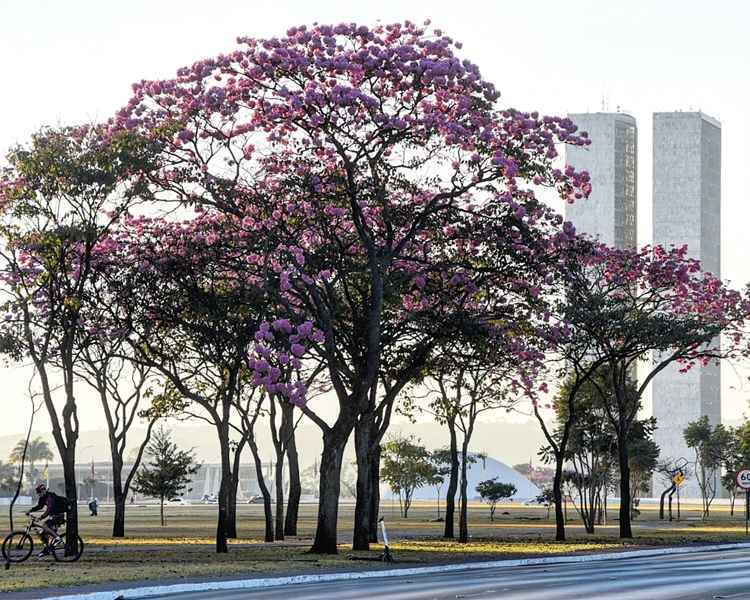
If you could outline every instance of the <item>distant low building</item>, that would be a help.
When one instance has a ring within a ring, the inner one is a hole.
[[[83,500],[92,497],[96,497],[103,502],[109,502],[112,498],[112,467],[110,462],[95,462],[76,465],[76,476],[78,484],[78,498]],[[207,495],[217,495],[219,490],[221,466],[215,463],[205,463],[200,465],[199,470],[193,475],[189,491],[183,494],[184,498],[191,500],[200,500]],[[247,464],[240,467],[240,479],[238,489],[238,499],[241,501],[260,494],[255,468]],[[48,466],[46,479],[51,490],[59,494],[64,493],[64,480],[62,466],[58,464]],[[273,469],[271,463],[264,463],[264,475],[269,489],[273,489]],[[130,471],[131,464],[125,464],[123,471],[124,475]]]

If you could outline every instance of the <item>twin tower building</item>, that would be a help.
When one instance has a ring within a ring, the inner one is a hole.
[[[721,237],[721,123],[701,112],[663,112],[653,114],[652,244],[666,247],[687,245],[690,256],[700,260],[703,270],[720,277]],[[572,221],[578,231],[597,237],[608,245],[624,248],[637,246],[637,215],[638,141],[636,120],[631,116],[620,112],[575,114],[569,115],[579,128],[589,133],[592,143],[586,147],[568,146],[567,162],[578,169],[589,171],[593,190],[590,197],[567,206],[566,219]],[[696,367],[683,375],[674,365],[656,376],[652,386],[653,415],[658,419],[655,439],[661,450],[660,459],[693,459],[693,452],[686,447],[682,433],[688,423],[704,415],[715,425],[721,421],[720,366],[712,364],[705,367]],[[683,496],[699,496],[694,479],[686,483]],[[653,492],[657,495],[662,491],[656,487]]]

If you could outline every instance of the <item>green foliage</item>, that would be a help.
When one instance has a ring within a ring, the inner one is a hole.
[[[451,471],[452,459],[452,452],[448,447],[434,450],[430,455],[433,466],[435,470],[434,481],[431,485],[438,487],[445,481],[445,477],[449,475]],[[467,462],[475,462],[476,458],[473,455],[467,456]]]
[[[554,494],[552,488],[548,487],[543,489],[539,495],[535,499],[536,502],[543,505],[549,506],[554,504]]]
[[[439,476],[436,466],[432,463],[432,454],[413,437],[396,437],[382,445],[382,464],[380,474],[382,479],[388,484],[392,491],[398,494],[403,517],[407,517],[413,494],[415,490],[426,485],[435,485]]]
[[[34,485],[39,477],[39,469],[35,466],[43,461],[47,462],[54,459],[54,455],[47,441],[40,437],[29,440],[27,448],[25,438],[18,441],[11,451],[9,457],[9,462],[15,465],[20,465],[24,456],[24,449],[26,449],[25,456],[25,468],[24,476],[29,484]]]
[[[739,470],[750,467],[750,421],[747,421],[740,426],[733,428],[727,428],[729,435],[728,443],[723,456],[722,467],[725,472],[721,478],[721,485],[729,494],[730,498],[734,498],[737,490],[736,475]]]
[[[476,489],[483,501],[489,504],[490,510],[490,520],[493,521],[497,503],[502,500],[512,497],[518,490],[514,484],[499,482],[496,478],[485,480],[478,483]]]
[[[24,454],[24,449],[26,449],[25,457],[26,463],[31,467],[42,461],[50,461],[54,459],[53,453],[47,441],[40,437],[29,440],[27,449],[25,439],[19,440],[12,450],[9,456],[9,461],[15,464],[20,464]]]
[[[569,425],[569,437],[564,457],[565,462],[570,468],[565,472],[564,481],[576,490],[579,500],[576,508],[592,530],[598,498],[618,479],[618,434],[613,422],[618,413],[618,401],[613,387],[611,370],[604,366],[596,370],[589,379],[582,383],[576,391],[574,417]],[[635,505],[639,495],[648,491],[651,476],[656,467],[660,450],[652,438],[656,423],[655,418],[641,420],[634,418],[627,431],[628,463],[630,471],[630,499],[631,507]],[[554,435],[557,440],[561,439],[569,413],[567,400],[576,383],[575,374],[564,381],[554,402],[558,425]],[[636,414],[641,405],[635,380],[626,375],[624,386],[622,407],[628,413]],[[540,455],[545,462],[553,462],[555,458],[551,448],[547,446],[541,449]]]
[[[8,492],[15,488],[16,484],[16,470],[13,465],[0,460],[0,491]]]
[[[122,185],[131,174],[147,171],[155,166],[154,157],[158,151],[158,146],[146,138],[130,132],[118,132],[107,144],[101,143],[104,132],[101,128],[65,127],[61,128],[44,128],[32,136],[30,144],[16,147],[8,154],[7,159],[13,171],[25,184],[16,187],[9,198],[10,208],[16,216],[44,216],[50,208],[49,201],[53,198],[72,198],[83,199],[102,198],[124,189]],[[137,183],[127,191],[128,197],[123,196],[123,201],[143,194],[147,191],[146,185]]]
[[[160,427],[155,432],[145,451],[145,455],[148,460],[141,468],[136,475],[133,486],[134,490],[147,496],[158,498],[163,509],[164,501],[177,497],[186,490],[191,480],[190,476],[198,470],[199,466],[194,464],[195,457],[193,450],[180,450],[172,440],[171,435],[164,427]]]
[[[704,415],[695,421],[689,423],[685,429],[683,435],[687,446],[695,451],[695,472],[701,492],[703,505],[703,517],[705,521],[709,516],[711,503],[715,497],[717,489],[717,472],[725,461],[732,448],[732,433],[720,423],[713,427],[710,423],[708,417]]]
[[[721,423],[714,427],[710,423],[708,417],[704,415],[697,420],[688,424],[684,431],[684,438],[687,446],[695,450],[696,454],[696,462],[708,469],[714,469],[719,467],[727,452],[730,447],[731,434]]]

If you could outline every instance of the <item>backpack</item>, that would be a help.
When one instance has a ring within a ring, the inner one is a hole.
[[[65,497],[58,495],[53,492],[50,492],[53,502],[53,512],[56,514],[61,514],[70,512],[72,508],[70,501]]]

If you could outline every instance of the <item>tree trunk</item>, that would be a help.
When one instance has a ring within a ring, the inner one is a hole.
[[[321,554],[337,554],[337,525],[341,470],[344,450],[351,428],[345,428],[338,422],[333,428],[325,433],[323,439],[324,447],[321,455],[319,493],[319,504],[315,539],[309,552]]]
[[[301,492],[301,486],[298,454],[296,446],[295,431],[293,420],[293,412],[294,406],[290,404],[283,404],[282,411],[289,424],[286,446],[286,453],[289,472],[289,487],[284,529],[285,535],[293,536],[297,536],[297,525]],[[285,411],[289,412],[288,418]]]
[[[237,498],[239,487],[242,452],[247,442],[247,437],[243,436],[239,441],[234,449],[234,455],[232,460],[231,475],[227,503],[227,508],[226,529],[228,539],[237,539]]]
[[[65,486],[65,495],[71,508],[66,517],[66,542],[65,555],[75,555],[78,549],[77,540],[78,535],[77,486],[75,468],[75,441],[70,441],[63,456],[63,466]]]
[[[164,506],[164,496],[160,497],[160,522],[162,527],[166,526],[165,525]]]
[[[665,499],[667,495],[673,493],[675,487],[673,483],[671,486],[663,491],[660,497],[660,501],[659,518],[660,520],[664,520],[664,513]]]
[[[563,509],[562,479],[563,461],[562,456],[555,455],[555,473],[553,481],[553,495],[555,510],[556,532],[556,541],[565,541],[566,537],[565,530],[565,519]]]
[[[237,537],[237,498],[239,482],[239,473],[233,469],[229,489],[227,500],[226,534],[228,539],[236,539]]]
[[[120,487],[113,486],[114,508],[113,530],[112,535],[114,537],[125,537],[125,514],[126,498]]]
[[[595,526],[594,522],[593,513],[589,507],[587,514],[587,518],[584,521],[585,530],[587,534],[595,534]]]
[[[372,412],[367,412],[360,416],[355,427],[355,448],[357,467],[356,498],[352,550],[369,551],[370,530],[371,522],[370,517],[371,499],[371,486],[372,482],[371,469],[372,462],[371,445],[374,416]]]
[[[370,504],[369,517],[370,521],[369,528],[369,539],[370,543],[378,543],[378,525],[380,498],[380,469],[381,449],[380,444],[376,444],[373,449],[371,467],[370,472],[371,476],[370,493]]]
[[[232,483],[232,465],[231,467],[228,433],[222,425],[222,431],[220,432],[221,472],[221,477],[218,498],[218,508],[216,538],[216,553],[228,553],[227,534],[227,525],[228,505],[230,490]]]
[[[125,509],[126,499],[122,483],[122,470],[123,468],[122,459],[115,446],[111,446],[112,470],[112,478],[114,505],[114,517],[113,522],[112,537],[119,538],[124,537],[125,533]]]
[[[283,480],[284,452],[277,452],[277,460],[274,475],[276,512],[275,519],[275,536],[277,540],[284,540],[284,489]]]
[[[631,498],[629,457],[627,443],[627,434],[620,429],[618,433],[618,454],[620,474],[620,496],[619,519],[619,538],[628,539],[632,538],[631,515]]]
[[[454,538],[455,497],[458,487],[459,465],[457,439],[455,425],[455,421],[448,420],[448,425],[450,436],[450,445],[451,465],[449,478],[449,482],[446,494],[446,500],[444,534],[444,538]]]
[[[24,449],[21,458],[21,462],[19,466],[18,479],[14,494],[9,505],[9,530],[14,531],[13,513],[14,507],[22,489],[28,448],[36,413],[33,397],[31,398],[32,410],[29,425],[24,443]],[[33,465],[31,467],[33,470]]]
[[[468,454],[468,436],[465,436],[464,443],[462,444],[461,461],[460,501],[459,532],[459,543],[468,543],[468,498],[467,462]]]
[[[256,472],[256,476],[263,500],[265,524],[265,542],[274,542],[274,534],[271,498],[263,473],[262,463],[255,439],[252,436],[248,441],[254,461]]]

